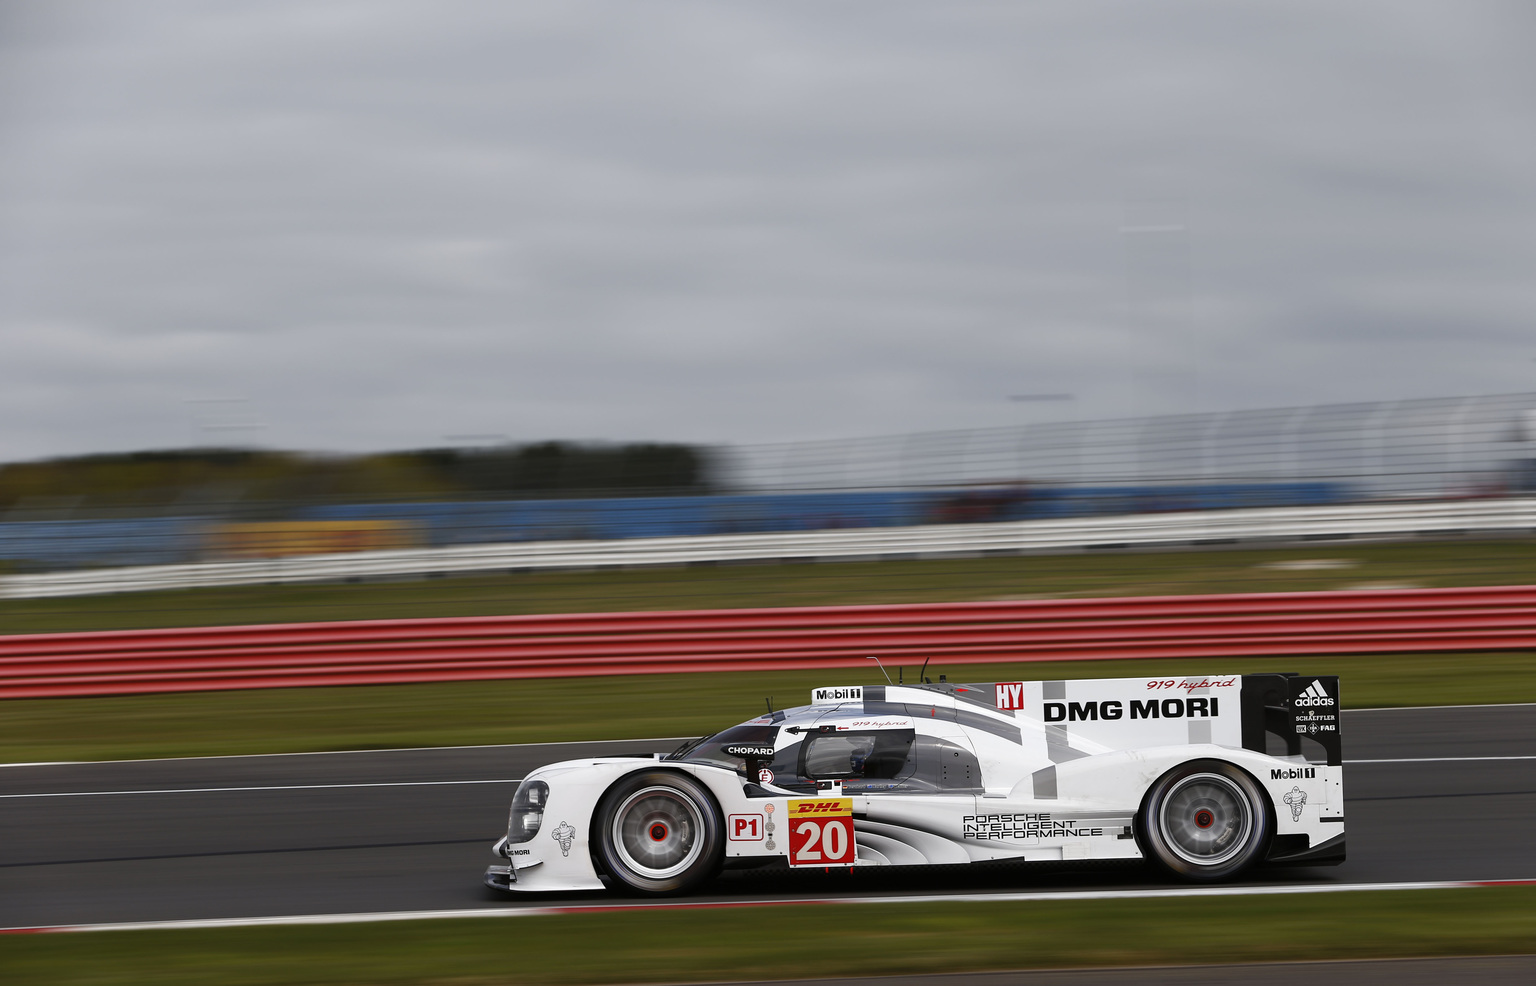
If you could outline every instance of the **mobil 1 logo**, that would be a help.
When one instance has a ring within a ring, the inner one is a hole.
[[[1290,705],[1296,730],[1301,735],[1318,736],[1337,735],[1339,731],[1339,695],[1338,678],[1334,676],[1311,677],[1297,676],[1289,679],[1290,691]]]

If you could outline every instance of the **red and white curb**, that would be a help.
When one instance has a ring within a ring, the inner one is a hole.
[[[898,896],[772,899],[757,901],[689,902],[630,902],[607,904],[542,906],[275,916],[0,928],[0,934],[25,934],[74,932],[207,929],[298,925],[331,925],[443,919],[535,917],[658,910],[690,910],[808,905],[1031,902],[1077,900],[1119,900],[1292,895],[1376,891],[1411,891],[1536,885],[1536,879],[1473,881],[1426,881],[1416,882],[1174,888],[1166,889],[914,895]]]

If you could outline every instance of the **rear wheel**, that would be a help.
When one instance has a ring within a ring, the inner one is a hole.
[[[1245,772],[1228,763],[1210,760],[1187,763],[1165,774],[1153,786],[1144,800],[1138,820],[1144,853],[1166,869],[1188,880],[1211,881],[1232,877],[1260,860],[1270,839],[1272,827],[1266,799],[1258,784]]]
[[[604,795],[597,812],[597,845],[603,866],[609,874],[633,891],[649,894],[681,893],[698,885],[718,872],[723,852],[722,824],[713,798],[703,786],[688,776],[664,772],[646,772],[623,778]]]

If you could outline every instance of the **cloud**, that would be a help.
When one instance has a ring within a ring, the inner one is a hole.
[[[0,45],[0,460],[186,443],[189,400],[244,396],[268,425],[255,439],[279,448],[370,449],[436,444],[449,434],[751,442],[1008,424],[1048,411],[1006,401],[1012,392],[1073,392],[1069,414],[1088,417],[1529,389],[1536,157],[1525,7],[1499,4],[1036,4],[392,3],[62,3],[8,4]]]

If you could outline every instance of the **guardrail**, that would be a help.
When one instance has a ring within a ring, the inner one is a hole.
[[[943,664],[1131,658],[1393,653],[1536,649],[1536,585],[1488,588],[1251,594],[907,605],[430,619],[0,636],[0,698],[706,671],[863,667],[877,654],[889,669],[931,661],[936,672]]]
[[[1536,499],[1489,499],[1461,501],[1191,512],[983,524],[965,524],[792,533],[470,545],[447,548],[349,553],[264,560],[149,566],[0,577],[0,598],[29,598],[246,585],[357,580],[398,576],[686,564],[739,561],[826,560],[996,553],[1066,552],[1085,548],[1182,546],[1310,539],[1382,539],[1421,535],[1529,534],[1536,530]]]

